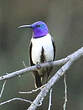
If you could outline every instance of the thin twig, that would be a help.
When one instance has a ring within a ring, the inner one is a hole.
[[[65,97],[63,98],[65,98],[63,106],[63,110],[66,110],[67,102],[67,85],[66,78],[66,74],[64,74],[64,80],[65,92]]]
[[[0,94],[0,98],[1,98],[4,91],[4,90],[6,83],[7,80],[5,80],[2,87]]]
[[[51,110],[52,102],[52,87],[50,90],[49,101],[49,105],[48,110]]]
[[[27,66],[26,66],[24,61],[22,62],[24,67],[27,68]],[[18,75],[20,79],[22,76],[20,73],[19,75]]]
[[[8,103],[12,101],[18,100],[21,101],[27,102],[31,104],[32,104],[32,101],[21,98],[13,98],[11,99],[0,103],[0,106]]]
[[[40,87],[36,89],[30,90],[32,91],[23,92],[21,91],[17,93],[24,94],[30,94],[36,92],[40,90],[44,87],[45,87],[46,84],[45,84]]]
[[[22,62],[24,67],[26,68],[27,67],[24,61]]]

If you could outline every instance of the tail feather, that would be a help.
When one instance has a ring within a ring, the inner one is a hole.
[[[35,80],[35,84],[36,88],[38,88],[42,86],[41,79],[41,75],[40,77],[37,71],[34,72]]]
[[[38,88],[42,86],[43,84],[47,83],[48,80],[51,72],[52,71],[52,67],[47,68],[49,67],[45,68],[43,68],[38,71],[33,71],[35,80],[35,87]]]

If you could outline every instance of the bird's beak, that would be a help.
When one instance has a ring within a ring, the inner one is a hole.
[[[21,25],[23,26],[19,26],[18,28],[32,28],[32,25]]]

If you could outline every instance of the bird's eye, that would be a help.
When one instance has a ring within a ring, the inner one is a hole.
[[[36,27],[40,27],[40,25],[36,25]]]

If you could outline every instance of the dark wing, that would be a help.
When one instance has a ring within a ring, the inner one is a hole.
[[[55,58],[56,48],[54,39],[53,38],[52,36],[52,41],[54,53],[54,56],[53,61]]]
[[[32,59],[32,42],[30,42],[29,49],[29,53],[30,61],[30,65],[33,66],[34,65]]]

